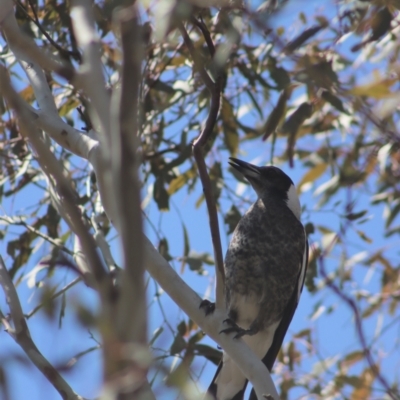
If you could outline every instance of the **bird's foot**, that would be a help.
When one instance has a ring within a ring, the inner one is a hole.
[[[204,310],[206,316],[213,313],[215,309],[215,303],[213,303],[208,300],[202,300],[199,307],[200,308]]]
[[[226,318],[223,322],[229,325],[229,327],[220,331],[219,333],[223,333],[228,334],[233,332],[237,334],[233,338],[236,339],[240,338],[245,335],[252,334],[252,330],[250,329],[244,329],[237,325],[231,318]]]

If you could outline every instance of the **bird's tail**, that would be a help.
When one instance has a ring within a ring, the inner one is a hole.
[[[207,391],[209,398],[216,400],[243,400],[246,387],[248,382],[239,369],[229,357],[224,352],[224,358],[219,364],[213,379]]]

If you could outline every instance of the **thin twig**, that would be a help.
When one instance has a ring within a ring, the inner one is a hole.
[[[178,27],[182,35],[184,41],[192,57],[195,69],[200,75],[204,83],[210,92],[213,92],[215,89],[214,83],[205,69],[203,65],[200,65],[200,61],[198,53],[195,48],[185,28],[181,22]]]
[[[46,298],[46,301],[51,301],[55,299],[67,291],[83,279],[80,277],[78,277],[66,285],[61,289],[57,292],[52,295],[48,300]],[[32,310],[27,314],[25,314],[26,319],[28,319],[31,317],[44,306],[44,303],[41,303],[38,305]]]
[[[40,65],[43,69],[55,72],[69,81],[75,78],[80,78],[75,76],[75,71],[73,67],[56,56],[47,53],[38,47],[32,39],[22,32],[17,23],[14,11],[14,4],[12,0],[3,0],[0,9],[0,25],[7,39],[8,44],[18,59],[21,52],[22,52],[29,58]]]
[[[76,194],[73,190],[70,183],[61,170],[59,163],[38,134],[37,130],[31,121],[31,115],[25,107],[25,104],[12,87],[6,71],[4,67],[0,67],[0,87],[3,95],[10,105],[16,112],[18,116],[22,135],[28,137],[38,156],[37,160],[43,170],[52,182],[54,181],[62,206],[71,223],[71,228],[80,239],[93,275],[101,295],[109,298],[110,282],[104,269],[103,264],[96,250],[96,243],[84,224],[80,210],[76,204]]]
[[[10,308],[11,316],[14,327],[8,324],[8,332],[21,347],[32,362],[44,375],[62,397],[64,399],[82,400],[83,398],[76,394],[58,372],[41,353],[33,341],[23,313],[21,305],[14,285],[11,279],[1,256],[0,257],[0,283],[5,293],[7,302]]]
[[[111,253],[110,246],[105,238],[103,230],[100,225],[96,220],[96,216],[94,214],[91,219],[92,226],[94,230],[94,237],[96,241],[98,247],[101,252],[109,271],[114,271],[118,268],[116,263]]]
[[[79,46],[82,50],[82,58],[83,62],[80,67],[78,75],[81,79],[82,87],[90,100],[91,106],[89,109],[91,120],[101,139],[103,155],[106,159],[109,155],[108,150],[110,146],[110,97],[106,89],[103,72],[103,65],[101,59],[101,46],[99,34],[96,30],[91,0],[73,0],[71,8],[71,15],[73,30]]]
[[[198,59],[192,41],[182,23],[179,28],[191,55],[196,69],[202,78],[211,95],[211,101],[209,113],[206,122],[202,131],[193,144],[193,154],[197,164],[201,181],[203,186],[204,196],[207,204],[216,268],[216,306],[223,308],[223,290],[225,277],[224,272],[222,251],[217,212],[210,179],[205,162],[203,149],[212,133],[216,123],[220,106],[220,99],[222,88],[222,80],[219,75],[214,83],[202,65],[199,65]],[[202,29],[207,29],[204,25]]]
[[[202,18],[200,18],[200,22],[197,18],[193,17],[192,17],[190,21],[200,29],[207,44],[211,57],[214,57],[215,51],[215,47],[209,31]]]
[[[59,370],[68,369],[69,369],[75,364],[79,361],[79,359],[88,354],[94,351],[101,349],[101,345],[99,344],[98,344],[78,353],[74,356],[63,366],[58,367]]]
[[[48,40],[62,55],[67,56],[71,56],[77,61],[81,62],[81,57],[79,52],[75,51],[70,51],[63,48],[58,43],[54,41],[48,33],[43,27],[40,22],[36,11],[35,6],[32,0],[27,0],[30,6],[34,16],[34,18],[31,17],[23,4],[18,0],[17,4],[24,13],[38,28],[41,32]]]
[[[0,219],[10,225],[23,226],[28,230],[34,233],[38,236],[42,238],[50,243],[54,246],[62,250],[70,255],[73,255],[73,252],[63,245],[61,241],[58,239],[51,238],[51,237],[41,232],[40,230],[36,229],[32,226],[25,222],[20,216],[18,221],[17,218],[19,217],[15,217],[13,218],[4,216],[0,216]]]

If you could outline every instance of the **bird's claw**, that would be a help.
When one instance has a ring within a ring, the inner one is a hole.
[[[227,334],[232,333],[236,333],[236,336],[235,334],[234,339],[238,339],[247,334],[248,332],[248,330],[242,328],[237,325],[232,319],[228,318],[223,321],[223,322],[231,326],[228,326],[230,327],[224,329],[219,332],[220,334],[222,333]]]
[[[215,303],[213,303],[208,300],[202,300],[200,304],[199,308],[204,310],[206,316],[213,313],[215,309]]]

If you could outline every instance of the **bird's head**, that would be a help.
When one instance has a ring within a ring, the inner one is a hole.
[[[274,166],[264,166],[260,167],[231,157],[229,163],[234,168],[246,178],[255,190],[259,198],[270,197],[278,198],[286,202],[288,207],[299,220],[301,210],[300,203],[292,179],[280,169]]]

